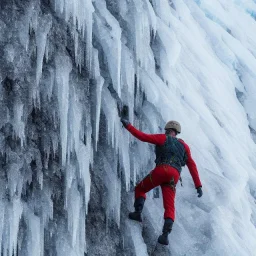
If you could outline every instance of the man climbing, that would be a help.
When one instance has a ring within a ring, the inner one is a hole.
[[[129,218],[133,220],[141,222],[142,220],[141,215],[146,197],[146,193],[152,189],[160,185],[162,190],[163,199],[163,203],[165,211],[164,216],[165,221],[162,232],[158,239],[159,244],[168,245],[168,235],[171,231],[175,217],[175,196],[176,190],[175,188],[180,176],[181,170],[183,166],[187,165],[194,182],[199,197],[203,195],[202,186],[196,165],[192,158],[189,146],[182,140],[175,136],[181,132],[181,125],[176,121],[169,121],[165,127],[165,134],[146,134],[138,130],[129,123],[128,116],[128,112],[126,109],[121,115],[121,121],[123,125],[130,133],[141,141],[155,144],[156,161],[155,159],[156,166],[135,188],[135,199],[134,206],[136,211],[129,213]]]

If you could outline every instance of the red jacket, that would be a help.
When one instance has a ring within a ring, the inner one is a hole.
[[[166,140],[166,135],[164,134],[146,134],[138,130],[133,126],[130,123],[126,128],[130,133],[138,139],[144,142],[146,142],[157,145],[161,145],[160,146],[164,144]],[[186,164],[189,170],[194,182],[196,188],[201,187],[202,185],[199,176],[196,164],[192,158],[189,146],[182,140],[178,140],[184,145],[186,151],[187,157],[187,159]]]

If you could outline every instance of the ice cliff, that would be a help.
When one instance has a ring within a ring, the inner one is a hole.
[[[57,0],[0,0],[0,256],[40,256],[160,255],[254,256],[256,251],[256,113],[256,0]],[[186,168],[182,171],[183,187],[177,187],[176,209],[177,217],[168,247],[154,249],[163,224],[163,211],[161,198],[158,189],[149,194],[144,213],[144,225],[139,225],[126,219],[128,211],[132,209],[134,185],[154,167],[154,150],[153,146],[134,140],[120,124],[117,106],[121,101],[130,107],[130,121],[138,128],[148,133],[162,133],[165,122],[173,119],[179,121],[183,127],[181,137],[189,144],[198,167],[203,185],[204,196],[198,200],[192,180]]]

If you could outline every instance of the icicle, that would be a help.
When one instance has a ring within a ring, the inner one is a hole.
[[[66,56],[62,56],[58,55],[55,59],[56,71],[56,80],[58,91],[58,100],[60,116],[60,132],[62,151],[62,164],[65,165],[66,161],[67,148],[68,124],[68,119],[69,97],[69,75],[72,69],[72,65],[70,59]]]
[[[68,210],[68,228],[71,234],[72,243],[72,247],[74,247],[76,243],[78,228],[79,230],[80,215],[79,217],[80,212],[80,208],[82,204],[79,191],[77,189],[77,185],[74,181],[69,191],[68,192],[68,206],[67,204]]]
[[[149,43],[150,45],[150,26],[147,14],[144,10],[144,3],[142,2],[139,3],[135,1],[133,2],[134,14],[134,28],[135,34],[136,58],[139,66],[145,68],[147,67],[147,60],[146,62],[147,55],[150,50]]]
[[[84,186],[85,193],[84,196],[86,212],[87,214],[87,207],[90,197],[90,191],[91,181],[89,168],[92,163],[93,157],[93,152],[91,140],[92,130],[90,120],[90,111],[87,112],[86,121],[85,125],[82,123],[83,119],[83,111],[84,109],[82,105],[79,101],[79,97],[78,93],[73,86],[71,91],[70,89],[70,99],[69,120],[69,124],[68,148],[68,152],[72,152],[75,151],[78,163],[79,174],[82,179]],[[84,135],[84,128],[86,135],[86,141],[87,142],[83,143],[82,139]],[[72,175],[68,171],[68,176]],[[67,184],[70,186],[70,180]]]
[[[70,132],[69,131],[68,142],[68,151],[71,152],[74,150],[77,151],[79,150],[79,146],[81,138],[80,139],[81,134],[82,120],[82,112],[83,110],[82,105],[79,101],[79,96],[74,87],[72,85],[70,92],[70,108],[69,113],[70,111],[69,118],[69,126],[68,128]]]
[[[95,49],[93,49],[93,57],[92,61],[93,73],[93,77],[96,81],[96,85],[93,86],[96,86],[96,100],[95,104],[96,106],[96,110],[95,117],[96,115],[95,128],[95,147],[97,152],[98,139],[99,137],[99,124],[100,120],[101,102],[102,89],[104,82],[104,80],[100,74],[100,70],[98,56],[98,51]]]
[[[3,238],[4,234],[4,224],[6,220],[5,219],[5,215],[6,205],[4,201],[0,200],[0,255],[2,255],[2,243],[4,236]],[[4,195],[3,194],[1,190],[0,193],[1,198],[3,198]],[[1,186],[3,184],[1,183],[0,183]],[[5,239],[7,239],[6,237]]]
[[[87,249],[86,234],[86,216],[85,212],[84,207],[81,207],[80,210],[80,223],[79,228],[80,226],[79,233],[79,246],[77,251],[80,251],[81,253],[82,254],[87,253]]]
[[[18,102],[14,102],[13,112],[14,112],[13,122],[13,126],[15,134],[15,135],[19,137],[21,141],[21,145],[22,147],[25,141],[25,125],[23,121],[23,109],[24,105],[19,101]]]
[[[27,248],[27,256],[42,255],[44,254],[42,253],[44,252],[40,251],[41,247],[41,243],[43,243],[44,239],[40,236],[42,235],[40,222],[40,218],[36,216],[28,209],[26,209],[26,222],[28,227],[28,231],[27,244],[26,242]]]
[[[18,31],[20,41],[22,45],[26,50],[26,51],[28,50],[29,42],[29,33],[31,29],[31,21],[32,17],[37,15],[38,14],[34,11],[35,7],[35,3],[31,3],[28,7],[24,16],[22,16],[22,20],[20,20],[20,26],[21,26],[19,30]]]
[[[121,185],[120,181],[116,175],[116,173],[117,173],[115,169],[113,169],[113,160],[107,160],[105,156],[101,156],[103,157],[104,170],[106,174],[104,178],[106,186],[108,190],[107,207],[106,212],[107,218],[113,217],[113,218],[119,227],[120,225],[120,216],[121,196]],[[115,165],[117,162],[117,160],[114,160]],[[108,185],[111,184],[111,186]]]
[[[45,52],[45,56],[46,64],[48,62],[49,58],[49,42],[50,41],[46,40]]]
[[[7,217],[5,221],[5,235],[4,233],[5,242],[2,244],[3,248],[3,254],[7,256],[14,255],[12,256],[17,256],[17,249],[18,235],[20,219],[23,211],[23,206],[20,200],[21,199],[13,198],[12,203],[8,204],[7,208],[5,209],[7,210],[6,215]]]
[[[53,219],[53,208],[52,193],[52,189],[49,188],[49,184],[46,183],[44,186],[44,188],[42,191],[41,199],[42,197],[41,203],[44,210],[46,211],[42,212],[42,216],[41,223],[43,226],[47,226],[49,222],[49,219]]]
[[[8,185],[9,191],[11,198],[13,198],[17,192],[18,184],[19,183],[21,178],[20,173],[20,166],[16,163],[14,162],[10,164],[8,170]],[[12,161],[15,161],[13,158]]]
[[[118,22],[116,20],[109,12],[106,7],[106,3],[102,0],[95,2],[95,7],[98,12],[94,15],[95,21],[95,28],[94,32],[96,36],[101,43],[101,45],[107,58],[108,66],[112,80],[113,86],[119,96],[121,92],[120,82],[121,70],[121,50],[122,46],[121,41],[121,29]]]
[[[94,11],[94,6],[93,8],[92,2],[91,0],[87,0],[86,2],[86,6],[85,7],[86,13],[85,17],[87,17],[86,22],[86,65],[90,71],[91,68],[92,50],[92,32],[93,20],[92,15]]]
[[[52,146],[53,156],[55,157],[56,154],[58,150],[58,137],[54,134],[52,134],[51,137]]]
[[[79,58],[79,36],[77,31],[75,29],[73,37],[74,39],[74,49],[76,64],[77,66],[81,65],[80,61],[78,60]]]
[[[115,100],[111,95],[107,88],[103,87],[102,94],[102,108],[107,118],[108,142],[115,150],[116,154],[120,154],[118,153],[121,152],[120,156],[119,156],[124,170],[126,186],[126,189],[129,190],[130,184],[130,160],[128,150],[130,148],[124,146],[129,140],[129,134],[125,131],[121,131],[122,128],[118,114],[117,108]]]
[[[92,14],[94,11],[93,5],[92,4],[92,0],[55,0],[55,10],[59,11],[61,13],[65,12],[64,13],[66,21],[67,21],[71,18],[72,18],[73,24],[73,28],[74,32],[77,28],[80,33],[81,33],[83,37],[86,36],[86,63],[85,63],[88,69],[90,70],[91,66],[92,46]],[[76,47],[78,43],[77,41],[78,39],[75,31],[74,34],[75,45]],[[77,51],[77,49],[75,49],[75,54]]]
[[[81,142],[80,141],[79,152],[78,150],[77,155],[79,166],[80,175],[81,175],[84,185],[85,195],[84,193],[85,203],[85,211],[87,215],[88,209],[88,205],[90,197],[91,180],[89,168],[91,162],[93,158],[92,157],[92,151],[90,139],[86,142],[90,143],[86,146]],[[87,134],[90,135],[91,137],[91,134]]]
[[[134,79],[135,75],[135,71],[133,59],[131,54],[128,48],[124,45],[122,48],[122,54],[121,75],[121,83],[123,87],[122,90],[122,102],[129,106],[129,119],[131,123],[133,123],[134,117],[134,90],[135,88],[134,83],[135,83]]]
[[[36,77],[36,81],[37,87],[41,78],[42,72],[43,60],[46,49],[47,37],[49,32],[52,25],[51,15],[46,15],[42,17],[39,17],[39,20],[37,21],[38,25],[36,29],[36,36],[37,56],[37,60]]]
[[[148,14],[148,18],[150,19],[150,23],[151,29],[153,33],[153,35],[155,35],[157,30],[157,17],[152,6],[149,1],[145,1],[146,6],[147,4]]]
[[[40,239],[39,243],[40,249],[40,256],[44,256],[45,254],[44,255],[44,250],[45,246],[43,245],[45,245],[44,240],[45,242],[44,237],[44,231],[45,227],[43,223],[40,223]]]

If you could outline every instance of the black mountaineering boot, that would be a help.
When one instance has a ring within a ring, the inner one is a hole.
[[[166,218],[164,223],[163,230],[162,229],[163,234],[159,236],[158,241],[160,244],[167,245],[169,244],[168,237],[168,236],[172,229],[173,224],[173,220],[169,218]]]
[[[142,197],[140,197],[136,199],[134,203],[135,211],[136,212],[133,212],[129,213],[129,218],[136,221],[142,222],[141,213],[144,205],[145,199]]]

